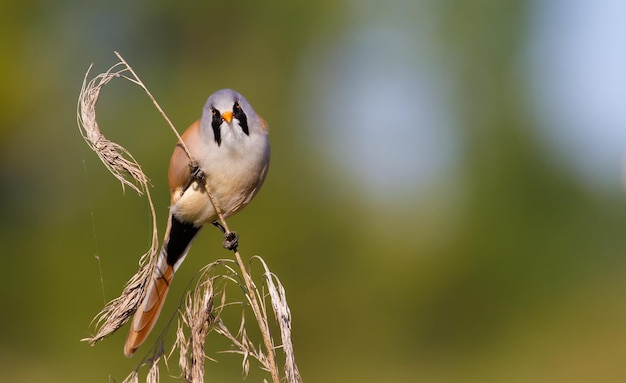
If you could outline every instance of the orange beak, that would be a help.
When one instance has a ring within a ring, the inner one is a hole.
[[[222,119],[229,123],[232,121],[233,113],[231,111],[227,111],[223,113],[222,114]]]

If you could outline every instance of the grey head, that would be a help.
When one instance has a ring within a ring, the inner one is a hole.
[[[220,147],[224,134],[230,134],[236,137],[247,136],[261,132],[262,123],[250,104],[241,94],[234,90],[230,89],[221,89],[212,94],[205,103],[203,110],[201,123],[203,131],[208,132],[209,129],[212,133],[216,144]]]

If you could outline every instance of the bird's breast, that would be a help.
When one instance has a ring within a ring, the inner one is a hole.
[[[257,192],[264,181],[269,163],[269,146],[261,141],[261,145],[241,145],[237,147],[232,147],[225,145],[217,150],[206,151],[201,154],[194,155],[205,174],[206,185],[195,180],[183,194],[181,187],[174,191],[173,197],[172,213],[184,221],[200,225],[214,221],[218,218],[214,207],[207,193],[207,187],[214,197],[222,214],[226,217],[233,215],[247,205]]]

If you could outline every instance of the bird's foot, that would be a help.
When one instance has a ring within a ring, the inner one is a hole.
[[[237,251],[238,245],[238,234],[235,232],[230,231],[232,232],[229,232],[224,234],[224,238],[223,247],[229,250],[233,251]]]
[[[212,224],[218,228],[224,234],[224,238],[223,247],[228,250],[237,251],[238,245],[238,234],[233,231],[227,232],[223,225],[217,221],[213,221]]]
[[[182,190],[181,195],[185,193],[185,192],[191,185],[195,180],[203,184],[207,176],[204,172],[200,167],[194,160],[189,163],[190,170],[190,174],[186,183]]]

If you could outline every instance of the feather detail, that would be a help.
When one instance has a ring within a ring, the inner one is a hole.
[[[132,356],[136,350],[145,340],[153,328],[158,318],[166,298],[168,290],[174,274],[174,270],[173,266],[167,264],[166,256],[162,249],[157,265],[150,281],[150,284],[145,297],[135,313],[130,329],[124,348],[124,352],[127,357]]]
[[[200,228],[178,220],[175,216],[170,215],[164,243],[155,268],[150,279],[147,291],[134,316],[124,348],[124,352],[127,357],[132,356],[136,350],[146,339],[155,325],[165,301],[174,274],[187,255],[191,245]]]

